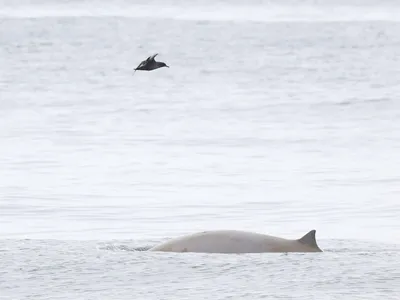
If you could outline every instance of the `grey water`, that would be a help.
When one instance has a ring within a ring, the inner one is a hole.
[[[0,0],[0,299],[350,299],[400,299],[400,1],[366,1],[278,1],[200,0],[100,1]],[[247,230],[289,238],[299,238],[312,229],[317,229],[317,242],[324,252],[316,254],[249,254],[235,255],[160,253],[144,251],[153,245],[173,237],[209,229]],[[171,67],[133,74],[133,70],[142,60],[155,53]]]

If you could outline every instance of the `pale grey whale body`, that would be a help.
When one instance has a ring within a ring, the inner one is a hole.
[[[214,231],[205,231],[176,238],[160,244],[149,249],[149,251],[182,252],[218,253],[252,253],[275,252],[322,252],[317,244],[315,235],[316,231],[312,230],[299,239],[286,239],[258,233],[244,231],[230,230],[218,230]]]

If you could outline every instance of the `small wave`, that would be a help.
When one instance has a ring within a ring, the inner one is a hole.
[[[97,247],[99,250],[112,251],[116,252],[121,251],[127,251],[131,252],[142,251],[146,251],[152,247],[152,246],[145,245],[147,246],[130,246],[124,245],[108,244],[104,244],[106,245],[101,245]]]
[[[356,105],[367,103],[373,103],[371,104],[378,103],[389,103],[394,101],[394,99],[387,97],[379,97],[377,98],[369,98],[361,99],[355,98],[342,101],[337,103],[337,104],[341,106]]]
[[[383,252],[388,254],[393,253],[399,254],[400,250],[400,245],[391,243],[373,242],[374,241],[358,240],[336,239],[329,240],[322,240],[327,243],[323,249],[324,252],[331,253],[351,253],[359,255],[370,255]]]
[[[144,246],[142,247],[136,247],[134,251],[146,251],[150,249],[152,247],[150,246]]]

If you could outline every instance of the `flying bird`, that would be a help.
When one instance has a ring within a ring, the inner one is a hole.
[[[148,71],[149,71],[164,67],[168,67],[169,68],[164,62],[161,62],[155,61],[155,57],[159,54],[158,53],[148,57],[147,59],[143,61],[134,69],[134,74],[137,70]]]

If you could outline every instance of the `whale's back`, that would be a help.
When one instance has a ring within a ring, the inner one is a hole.
[[[272,236],[252,232],[229,230],[219,230],[215,231],[205,231],[173,239],[152,248],[148,251],[186,252],[219,253],[251,253],[274,252],[319,252],[321,251],[317,245],[315,239],[315,231],[311,231],[299,240],[290,240]]]

